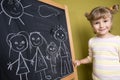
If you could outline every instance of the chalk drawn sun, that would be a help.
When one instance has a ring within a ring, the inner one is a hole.
[[[32,17],[34,16],[30,14],[25,12],[24,10],[29,7],[33,5],[31,5],[23,6],[20,1],[22,0],[2,0],[0,4],[1,8],[0,14],[4,13],[6,15],[10,18],[9,19],[8,25],[12,24],[11,23],[12,19],[17,19],[24,25],[25,25],[21,18],[24,14]]]

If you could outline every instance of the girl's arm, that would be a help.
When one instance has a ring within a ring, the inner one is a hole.
[[[92,60],[90,56],[87,56],[87,57],[80,60],[75,60],[74,65],[75,66],[80,66],[82,64],[87,64],[92,62]]]

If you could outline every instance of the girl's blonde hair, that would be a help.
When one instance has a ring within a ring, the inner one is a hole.
[[[91,21],[96,20],[102,18],[111,17],[112,20],[113,14],[116,14],[114,13],[118,12],[119,7],[118,3],[117,5],[113,5],[111,8],[100,6],[102,7],[97,7],[93,9],[90,13],[85,13],[86,18],[91,22]]]

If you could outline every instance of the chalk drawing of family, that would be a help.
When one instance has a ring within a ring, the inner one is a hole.
[[[11,59],[10,55],[16,53],[18,53],[18,58],[12,62],[9,62],[8,69],[8,70],[12,70],[14,68],[13,65],[16,64],[17,64],[16,75],[18,75],[20,78],[20,80],[24,80],[22,78],[22,76],[26,76],[26,80],[30,80],[28,78],[28,73],[30,73],[30,71],[29,66],[28,66],[26,61],[29,61],[34,67],[34,71],[35,73],[40,75],[41,80],[47,79],[45,80],[51,80],[52,78],[51,76],[46,74],[46,70],[48,69],[48,66],[51,66],[51,71],[53,74],[57,74],[56,65],[57,67],[57,59],[59,55],[61,63],[60,65],[61,71],[60,70],[61,76],[58,77],[60,77],[65,75],[66,74],[71,72],[72,70],[71,64],[70,54],[69,50],[66,45],[65,42],[67,40],[67,36],[65,31],[64,31],[63,27],[58,27],[54,32],[54,39],[58,41],[59,43],[59,47],[55,42],[51,41],[48,45],[48,43],[45,38],[41,33],[36,31],[37,32],[32,32],[28,33],[25,31],[21,31],[17,33],[9,33],[6,38],[6,41],[9,46],[9,56]],[[23,54],[28,54],[23,52],[29,49],[31,52],[34,47],[35,52],[31,54],[34,54],[31,59],[27,59]],[[41,49],[40,47],[45,44],[47,46],[45,50],[46,50],[47,54],[48,52],[47,57],[49,54],[49,57],[47,58],[42,54],[44,54]],[[50,61],[50,65],[47,64],[46,59]]]

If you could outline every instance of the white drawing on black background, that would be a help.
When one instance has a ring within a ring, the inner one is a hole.
[[[22,0],[2,0],[0,4],[1,6],[2,11],[0,11],[0,14],[4,13],[5,14],[10,18],[9,21],[8,25],[10,25],[12,21],[13,18],[15,20],[16,19],[20,21],[23,25],[25,25],[21,18],[23,15],[27,15],[32,17],[34,16],[30,14],[25,12],[24,9],[28,8],[29,7],[33,5],[28,5],[24,7],[23,6],[20,1]]]
[[[66,45],[65,42],[67,39],[67,32],[65,32],[65,31],[62,26],[63,25],[57,25],[56,28],[57,28],[54,32],[54,38],[61,43],[60,44],[58,51],[61,58],[61,75],[64,76],[66,74],[71,72],[72,71],[70,63],[71,63],[70,57],[70,53],[69,50]]]
[[[29,37],[30,45],[31,46],[36,48],[36,50],[35,55],[34,55],[32,60],[34,61],[35,65],[35,72],[38,73],[39,71],[41,78],[41,80],[43,80],[45,78],[49,80],[51,79],[51,76],[50,75],[46,75],[46,74],[45,70],[48,69],[48,66],[44,58],[43,54],[40,49],[39,47],[42,46],[44,41],[45,41],[46,45],[47,43],[47,42],[44,37],[39,33],[41,32],[31,32]],[[44,77],[43,79],[42,74]],[[43,72],[44,74],[41,73]]]
[[[22,78],[22,75],[25,75],[26,79],[25,80],[28,80],[27,74],[30,72],[28,67],[26,61],[30,61],[31,63],[31,61],[25,58],[24,58],[22,53],[28,48],[28,42],[27,37],[23,34],[26,34],[26,32],[22,32],[22,31],[18,33],[12,33],[8,34],[7,38],[6,39],[7,42],[10,48],[9,53],[10,53],[12,49],[13,51],[18,53],[19,55],[18,54],[18,59],[11,63],[10,61],[9,63],[8,70],[12,70],[13,68],[13,66],[16,62],[18,65],[17,66],[16,75],[19,75],[20,76],[20,80],[24,80]],[[10,54],[9,55],[10,57]]]
[[[49,56],[48,58],[50,61],[52,73],[57,74],[56,65],[57,65],[56,60],[56,59],[58,56],[58,49],[57,45],[53,42],[50,42],[50,44],[48,44],[46,51],[48,52]]]
[[[53,16],[56,16],[60,14],[59,11],[54,8],[50,7],[46,5],[41,5],[40,7],[39,5],[38,12],[40,16],[45,18]]]

